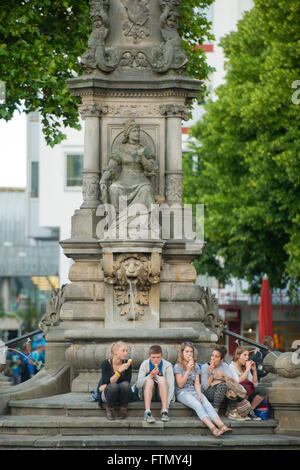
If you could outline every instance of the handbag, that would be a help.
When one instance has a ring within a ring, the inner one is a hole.
[[[226,396],[230,399],[234,399],[238,398],[245,399],[247,396],[247,392],[243,386],[232,379],[225,377],[225,381],[227,388]]]
[[[248,415],[251,410],[251,404],[247,399],[243,399],[243,400],[237,403],[237,411],[240,416],[244,418],[248,416]]]
[[[240,386],[241,385],[246,389],[247,393],[248,396],[252,394],[255,390],[255,385],[249,380],[247,379],[241,382],[240,381]]]

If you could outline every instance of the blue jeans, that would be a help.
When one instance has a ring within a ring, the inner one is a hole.
[[[197,393],[194,391],[180,391],[177,395],[177,400],[195,411],[200,419],[202,420],[207,417],[213,420],[218,417],[218,415],[211,404],[202,392],[202,404],[199,400]]]

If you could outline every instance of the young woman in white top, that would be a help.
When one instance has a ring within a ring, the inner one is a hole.
[[[254,384],[255,390],[248,396],[248,400],[251,402],[251,406],[252,410],[249,415],[253,418],[255,417],[254,410],[261,403],[263,399],[267,397],[267,389],[263,386],[258,383],[257,373],[256,369],[256,365],[254,361],[249,360],[249,352],[246,348],[238,347],[235,352],[230,367],[233,377],[236,381],[240,383],[246,380],[248,380]]]

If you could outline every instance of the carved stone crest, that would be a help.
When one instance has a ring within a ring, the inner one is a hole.
[[[121,0],[121,2],[125,8],[127,15],[127,19],[122,26],[124,34],[126,38],[132,38],[133,43],[138,43],[146,38],[150,35],[148,23],[149,17],[149,10],[148,6],[149,0]]]

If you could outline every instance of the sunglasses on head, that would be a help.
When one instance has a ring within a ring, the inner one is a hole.
[[[185,346],[188,345],[193,346],[193,343],[191,342],[183,342],[184,347]]]

